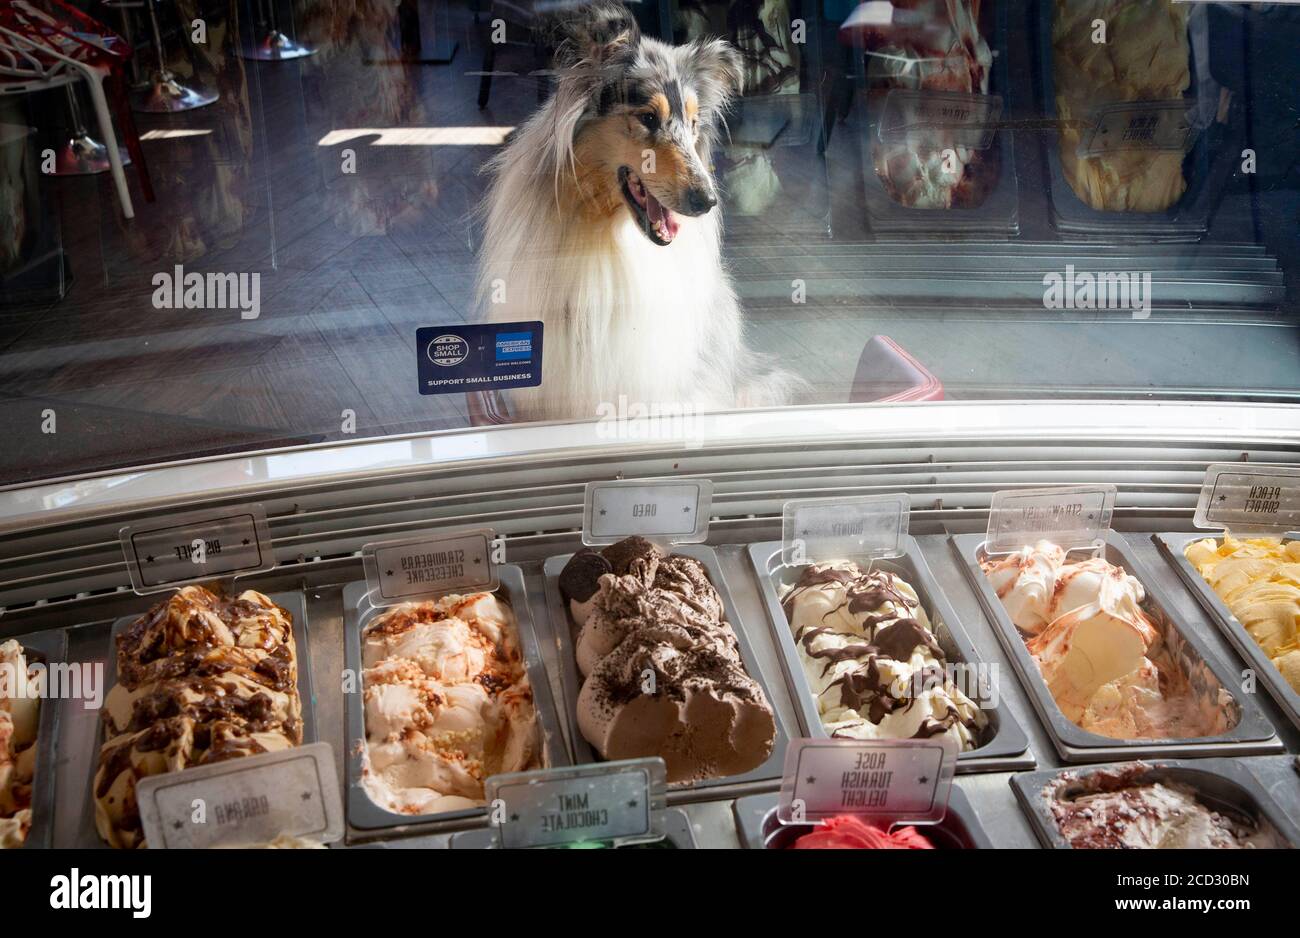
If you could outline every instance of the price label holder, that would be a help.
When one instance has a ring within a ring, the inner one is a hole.
[[[1230,463],[1210,465],[1207,469],[1194,517],[1194,523],[1198,528],[1230,530],[1233,534],[1277,536],[1300,530],[1300,466],[1273,466]]]
[[[992,144],[1003,107],[1003,98],[997,95],[979,95],[950,92],[919,91],[908,89],[893,89],[886,96],[878,126],[878,136],[883,143],[903,143],[929,139],[941,141],[941,145],[984,150]]]
[[[580,842],[600,842],[618,845],[661,840],[664,832],[656,826],[656,816],[666,807],[666,767],[663,760],[656,757],[491,776],[485,786],[490,819],[499,847],[508,849],[557,847]]]
[[[989,555],[1013,553],[1040,540],[1048,540],[1068,551],[1078,549],[1101,550],[1111,525],[1116,495],[1115,485],[1102,484],[1026,490],[998,491],[992,497],[985,549]]]
[[[344,829],[343,808],[332,750],[328,743],[319,742],[287,750],[238,758],[145,778],[136,787],[142,827],[150,849],[177,849],[248,846],[266,843],[285,835],[326,844],[342,838]]]
[[[956,745],[948,736],[925,739],[880,740],[806,739],[792,740],[786,754],[785,769],[778,805],[778,819],[784,823],[811,823],[847,814],[857,815],[886,829],[895,823],[936,824],[945,818],[957,757]]]
[[[165,591],[185,584],[268,571],[276,566],[265,510],[261,504],[180,513],[129,525],[120,529],[120,540],[134,590],[141,595]]]
[[[592,482],[585,485],[583,543],[588,546],[608,545],[635,535],[672,544],[704,542],[707,538],[713,484],[710,480],[687,480],[651,479],[647,480],[619,480]]]
[[[1096,113],[1096,121],[1091,130],[1083,135],[1077,151],[1080,157],[1094,157],[1116,151],[1133,150],[1162,151],[1187,151],[1194,140],[1194,129],[1189,118],[1189,105],[1181,99],[1158,101],[1123,102],[1103,108]]]
[[[497,590],[498,582],[493,529],[481,529],[434,533],[403,539],[369,543],[361,550],[371,605],[379,607],[454,593],[491,592]]]
[[[788,500],[783,507],[782,559],[786,565],[802,565],[819,558],[838,557],[860,557],[873,560],[897,557],[904,553],[903,542],[908,533],[910,510],[910,496],[903,494],[820,499]]]

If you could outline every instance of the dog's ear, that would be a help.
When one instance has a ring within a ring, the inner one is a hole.
[[[622,3],[600,2],[583,4],[579,8],[557,16],[553,23],[556,66],[561,69],[580,67],[602,69],[620,64],[632,56],[640,37],[639,28],[631,13]]]
[[[729,43],[720,39],[694,41],[684,48],[686,66],[694,78],[699,95],[702,109],[713,112],[723,109],[741,91],[743,82],[742,59],[740,53]]]

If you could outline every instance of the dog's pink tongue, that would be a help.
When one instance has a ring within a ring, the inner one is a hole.
[[[647,193],[647,214],[652,224],[661,223],[670,240],[676,237],[679,226],[678,220],[672,212],[664,208],[653,195]]]

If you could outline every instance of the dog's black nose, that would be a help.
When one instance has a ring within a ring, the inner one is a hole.
[[[703,215],[712,209],[717,203],[717,199],[712,191],[701,188],[690,188],[686,194],[686,203],[689,213],[693,215]]]

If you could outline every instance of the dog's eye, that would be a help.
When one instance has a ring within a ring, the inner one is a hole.
[[[657,130],[659,126],[659,119],[656,113],[650,112],[644,112],[639,115],[640,121],[647,130],[653,132]]]

